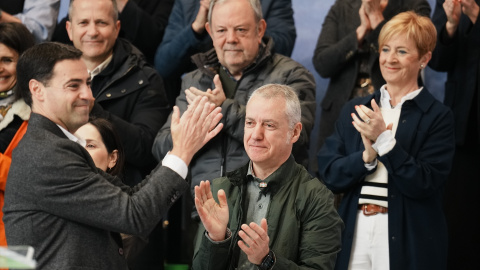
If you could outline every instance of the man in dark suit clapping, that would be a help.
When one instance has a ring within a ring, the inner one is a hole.
[[[121,244],[115,238],[116,232],[147,236],[174,201],[189,187],[186,181],[187,167],[196,151],[219,132],[223,125],[217,125],[222,115],[206,98],[196,99],[181,118],[178,108],[174,108],[172,126],[173,148],[160,165],[143,181],[132,189],[125,185],[117,178],[109,176],[96,167],[88,152],[84,148],[85,142],[73,135],[80,126],[86,123],[94,100],[90,88],[90,78],[85,63],[81,60],[82,52],[70,46],[54,43],[42,43],[28,50],[20,57],[17,67],[18,73],[18,89],[28,105],[33,108],[27,132],[13,153],[5,196],[4,217],[8,245],[29,245],[35,248],[38,269],[127,269]]]

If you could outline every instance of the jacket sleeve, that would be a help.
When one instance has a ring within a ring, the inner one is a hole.
[[[62,218],[110,231],[141,235],[147,235],[158,223],[162,216],[174,202],[188,187],[187,182],[179,175],[167,167],[157,166],[142,184],[142,188],[136,189],[130,189],[131,193],[123,191],[119,183],[113,183],[97,172],[92,161],[83,147],[67,139],[59,139],[52,142],[51,146],[35,146],[38,142],[30,143],[32,152],[41,153],[40,157],[48,157],[50,165],[32,166],[31,172],[42,177],[37,177],[35,185],[27,189],[23,189],[21,185],[12,186],[12,196],[31,196],[38,199],[35,204],[36,210],[43,211]],[[20,167],[12,168],[17,173],[17,177],[21,177]],[[51,167],[59,164],[69,164],[61,169]]]
[[[291,0],[275,0],[273,1],[263,1],[261,2],[267,6],[262,6],[264,18],[267,23],[266,35],[272,37],[274,41],[275,52],[291,57],[296,38],[296,30],[293,15]]]
[[[352,124],[350,115],[353,111],[353,104],[350,102],[344,106],[340,115],[335,124],[335,129],[334,134],[327,138],[324,145],[320,150],[317,156],[318,165],[320,174],[327,187],[335,193],[345,192],[355,185],[361,182],[369,172],[366,168],[362,159],[363,147],[356,146],[357,143],[362,143],[358,133]]]
[[[151,164],[153,158],[151,153],[154,140],[158,131],[165,122],[171,110],[168,104],[161,77],[150,67],[144,67],[151,72],[146,73],[150,84],[145,88],[137,101],[128,121],[121,118],[103,109],[100,104],[96,103],[92,110],[91,114],[95,116],[106,118],[112,122],[118,131],[124,147],[125,152],[129,153],[126,157],[127,162],[136,166],[142,167],[146,164]]]
[[[454,37],[450,38],[446,32],[445,27],[447,20],[446,15],[443,8],[443,1],[437,1],[434,13],[432,17],[432,21],[435,25],[437,32],[437,41],[436,46],[432,54],[431,60],[428,65],[434,69],[438,71],[448,71],[450,67],[454,66],[456,58],[456,53],[458,50],[458,28]]]
[[[128,1],[119,17],[119,18],[122,23],[121,30],[123,33],[125,38],[129,40],[144,53],[146,57],[149,61],[153,60],[156,50],[162,39],[167,25],[169,16],[173,6],[174,0],[159,0],[153,10],[145,10],[138,6],[135,1]],[[149,7],[152,8],[151,4]]]
[[[232,238],[220,243],[215,243],[209,240],[205,235],[203,232],[201,239],[197,239],[201,242],[198,250],[194,256],[192,266],[192,270],[219,270],[228,269],[229,247],[230,249]]]
[[[161,161],[169,151],[173,148],[173,143],[171,135],[171,128],[170,130],[172,113],[170,113],[169,117],[164,125],[160,130],[156,136],[153,144],[152,151],[153,155],[156,159],[157,161]]]
[[[358,43],[355,30],[354,30],[349,33],[344,33],[341,30],[342,24],[346,23],[340,16],[341,3],[336,2],[332,7],[325,18],[320,35],[318,39],[313,58],[313,63],[317,72],[324,78],[329,78],[342,71],[342,67],[348,64],[356,53],[358,48]],[[358,18],[358,13],[350,15],[355,18]],[[352,17],[348,20],[351,21]]]
[[[185,63],[189,63],[191,55],[190,51],[201,42],[201,37],[198,37],[194,32],[191,26],[192,21],[187,21],[186,15],[187,17],[188,15],[184,9],[183,2],[185,1],[175,1],[172,11],[170,15],[168,25],[165,31],[165,34],[162,42],[158,48],[155,57],[155,67],[162,77],[166,78],[176,74],[181,75],[182,73],[182,67]],[[208,35],[205,32],[204,35]]]
[[[53,34],[56,25],[60,7],[60,0],[25,0],[23,12],[18,14],[12,14],[20,19],[25,26],[30,30],[38,43],[50,40]]]

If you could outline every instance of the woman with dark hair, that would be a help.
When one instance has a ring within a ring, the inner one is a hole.
[[[0,23],[0,209],[3,208],[5,186],[10,165],[12,151],[16,146],[25,133],[27,126],[27,122],[30,116],[31,109],[24,101],[22,97],[15,90],[17,82],[17,78],[16,67],[19,56],[26,50],[35,44],[34,38],[27,28],[23,24],[17,23]],[[6,241],[3,220],[3,212],[0,210],[0,246],[6,246]]]
[[[85,141],[85,148],[89,153],[97,167],[101,170],[115,177],[111,181],[127,192],[132,193],[132,188],[119,182],[123,177],[124,171],[125,156],[121,142],[117,133],[113,126],[108,120],[101,118],[96,118],[91,120],[76,131],[75,136]],[[123,246],[123,252],[130,269],[135,269],[134,266],[139,254],[145,247],[148,241],[142,237],[125,234],[112,233],[118,242],[119,246]]]
[[[86,142],[85,148],[90,154],[96,166],[106,172],[114,176],[118,176],[121,178],[123,174],[123,169],[125,158],[121,142],[112,124],[108,120],[101,118],[97,118],[90,121],[78,129],[75,134]]]

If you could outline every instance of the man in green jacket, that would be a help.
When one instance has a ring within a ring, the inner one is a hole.
[[[296,163],[292,155],[292,146],[298,139],[302,129],[300,104],[295,90],[287,85],[270,84],[257,89],[250,98],[246,106],[246,114],[244,132],[244,146],[250,161],[243,167],[213,181],[211,190],[209,181],[202,181],[195,189],[195,204],[205,230],[201,231],[200,243],[193,260],[193,269],[273,269],[333,269],[337,254],[340,250],[343,224],[333,205],[333,195],[318,179],[311,177],[304,167]]]

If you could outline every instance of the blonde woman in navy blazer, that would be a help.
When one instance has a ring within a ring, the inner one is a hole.
[[[438,101],[424,88],[418,86],[417,80],[420,70],[427,65],[436,42],[436,32],[431,20],[407,11],[396,16],[384,26],[379,36],[380,59],[379,64],[386,83],[380,90],[367,97],[353,100],[345,105],[335,127],[335,133],[328,139],[318,155],[318,166],[326,184],[332,191],[346,193],[338,209],[346,227],[342,236],[342,250],[337,259],[336,269],[445,269],[447,250],[447,229],[442,207],[443,188],[450,170],[455,145],[453,114],[449,109]],[[379,237],[381,230],[385,232],[380,245],[382,249],[373,250],[377,242],[366,248],[359,248],[360,236],[366,235],[370,229],[372,238]],[[356,265],[359,253],[371,265]],[[365,224],[371,222],[375,226],[362,229]],[[375,260],[376,256],[384,259],[381,263]],[[381,264],[381,268],[372,268]]]

